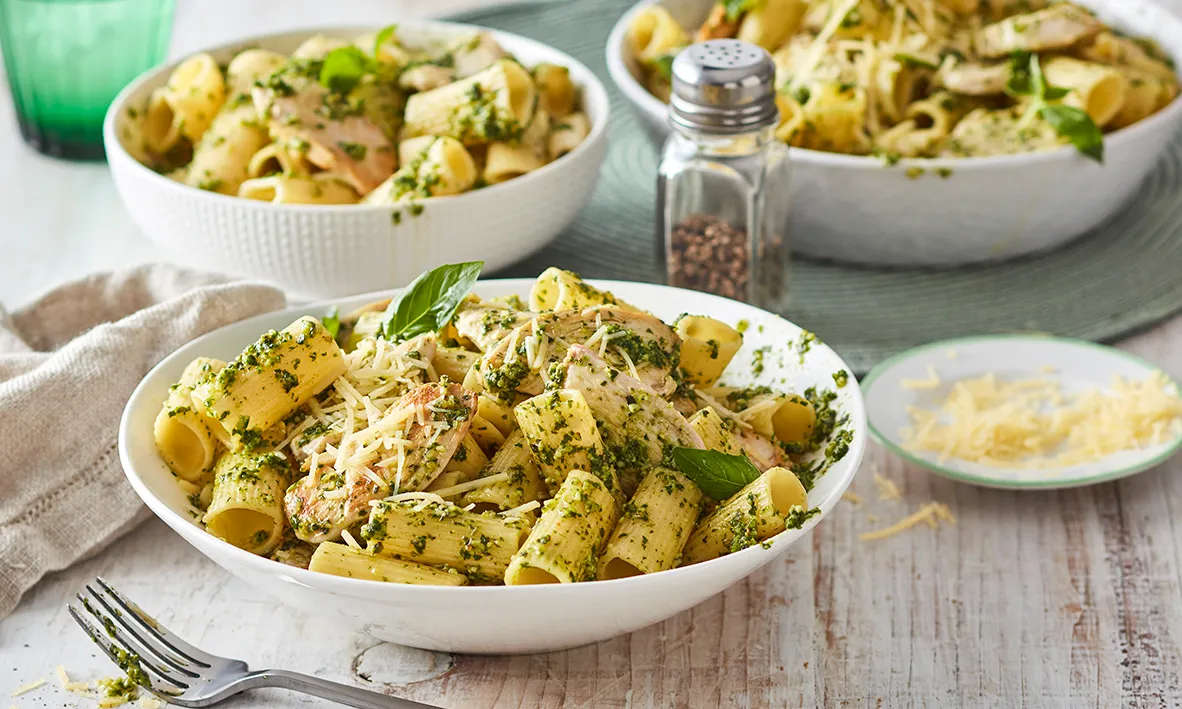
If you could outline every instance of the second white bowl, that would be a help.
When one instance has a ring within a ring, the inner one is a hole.
[[[1069,147],[1047,152],[1010,156],[957,159],[905,160],[889,168],[880,159],[793,148],[793,188],[780,198],[793,201],[792,248],[809,256],[870,265],[952,265],[1004,259],[1057,247],[1095,227],[1117,212],[1135,193],[1166,147],[1182,120],[1182,100],[1178,100],[1149,119],[1107,136],[1105,165],[1098,165]],[[637,82],[638,68],[626,33],[636,15],[651,5],[662,5],[686,28],[698,27],[709,13],[714,0],[642,0],[618,21],[606,46],[609,73],[648,135],[659,148],[668,134],[666,106]],[[1152,0],[1077,0],[1110,26],[1159,41],[1171,56],[1182,60],[1182,21]]]
[[[138,225],[182,263],[199,268],[272,282],[301,297],[335,297],[405,285],[420,273],[446,262],[484,260],[486,271],[496,271],[538,250],[561,232],[590,201],[607,148],[608,97],[602,84],[584,64],[535,40],[491,30],[498,43],[527,66],[547,62],[569,67],[573,82],[582,88],[583,108],[593,124],[589,136],[574,151],[528,175],[462,195],[422,199],[423,212],[415,217],[405,213],[397,224],[392,217],[394,207],[360,205],[279,205],[217,194],[180,184],[137,162],[124,143],[129,127],[128,108],[142,108],[152,90],[165,84],[175,62],[146,73],[121,92],[106,115],[104,138],[109,165],[122,201]],[[289,54],[307,38],[319,34],[349,38],[377,29],[372,27],[348,27],[283,33],[250,38],[205,50],[223,63],[245,47],[259,47]],[[483,28],[449,22],[400,23],[399,30],[410,38],[466,37]]]

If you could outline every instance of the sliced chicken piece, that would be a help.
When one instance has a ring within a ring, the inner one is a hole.
[[[508,55],[489,32],[480,32],[453,49],[453,63],[456,77],[461,79],[475,74],[490,66],[498,60]]]
[[[457,79],[455,68],[441,66],[433,64],[418,64],[404,70],[399,76],[398,83],[401,88],[420,92],[427,91],[452,83]]]
[[[734,432],[740,445],[747,456],[761,472],[777,466],[789,466],[791,462],[780,448],[771,440],[749,429],[737,427]]]
[[[611,366],[591,349],[581,345],[572,345],[563,363],[565,370],[564,388],[576,390],[582,393],[595,417],[603,440],[620,477],[620,485],[629,497],[645,473],[663,461],[669,446],[704,448],[703,440],[683,416],[651,387]]]
[[[1061,3],[1036,12],[1016,15],[984,27],[975,35],[978,53],[987,58],[1001,58],[1018,51],[1036,52],[1066,48],[1096,35],[1104,29],[1104,25],[1096,18],[1085,10],[1067,3]]]
[[[564,359],[571,345],[586,344],[616,368],[631,374],[663,396],[672,391],[673,382],[669,376],[679,363],[681,339],[669,326],[650,314],[626,310],[613,306],[598,306],[579,311],[572,310],[543,313],[515,329],[485,354],[480,364],[486,389],[499,397],[515,391],[530,395],[541,394],[545,387],[543,377],[550,375],[552,367]]]
[[[699,28],[694,41],[701,42],[713,39],[730,38],[735,37],[740,23],[727,21],[727,9],[724,3],[719,2],[715,4],[706,20]]]
[[[476,301],[470,300],[462,303],[453,322],[458,333],[469,340],[483,352],[487,352],[516,328],[533,320],[538,315],[532,312],[516,310],[503,303],[492,301]]]
[[[1003,94],[1012,71],[1009,63],[988,64],[972,62],[961,62],[939,72],[937,82],[945,88],[962,95],[977,96],[993,96]]]
[[[286,83],[287,90],[278,93],[274,88],[256,87],[253,93],[254,103],[260,115],[268,118],[271,137],[290,145],[297,145],[306,152],[307,160],[318,167],[336,174],[363,195],[368,194],[393,173],[396,167],[396,155],[394,147],[381,128],[318,83],[304,81],[296,88]]]
[[[285,509],[296,535],[305,542],[317,543],[338,538],[341,532],[356,525],[368,515],[370,502],[393,493],[423,490],[443,471],[467,434],[476,411],[477,395],[456,385],[425,384],[410,391],[355,437],[343,441],[336,457],[349,456],[349,460],[340,471],[331,464],[321,466],[292,485],[285,494]]]

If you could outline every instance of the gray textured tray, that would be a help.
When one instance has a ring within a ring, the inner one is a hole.
[[[1127,209],[1094,232],[1056,252],[996,265],[945,270],[879,270],[795,261],[792,275],[793,305],[785,315],[831,344],[859,374],[894,353],[931,341],[967,335],[1031,330],[1100,341],[1111,340],[1150,325],[1182,309],[1182,139],[1176,141]],[[654,182],[656,155],[607,76],[603,51],[610,28],[631,3],[618,0],[576,0],[568,2],[497,9],[465,14],[462,19],[536,38],[579,58],[601,77],[612,95],[611,148],[592,203],[555,242],[537,254],[499,273],[504,276],[532,276],[551,264],[574,270],[586,276],[660,282],[654,247]]]

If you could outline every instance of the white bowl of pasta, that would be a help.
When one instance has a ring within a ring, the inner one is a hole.
[[[418,21],[391,28],[349,27],[258,36],[215,47],[146,73],[126,88],[113,103],[103,127],[108,160],[120,197],[139,226],[177,259],[201,268],[270,281],[304,297],[335,297],[403,285],[424,269],[458,258],[485,260],[491,270],[513,263],[548,243],[579,213],[592,195],[607,146],[608,99],[603,85],[585,65],[553,48],[523,37],[463,24]]]
[[[1132,197],[1167,146],[1182,117],[1171,58],[1182,57],[1182,21],[1152,0],[1078,0],[1096,16],[1065,6],[1039,9],[1045,2],[926,0],[916,3],[845,0],[772,0],[762,3],[727,2],[737,16],[728,17],[713,0],[643,0],[617,22],[606,47],[609,72],[656,146],[668,133],[665,103],[655,95],[669,90],[661,74],[670,53],[702,31],[710,36],[736,36],[769,47],[776,62],[782,122],[776,135],[790,144],[794,167],[792,238],[795,250],[812,257],[873,265],[951,265],[1003,259],[1057,247],[1101,224]],[[1020,82],[1010,82],[1015,61],[1006,50],[1031,47],[1044,81],[1032,83],[1030,58],[1020,59]],[[1128,39],[1107,28],[1154,40],[1158,47]],[[1048,37],[1030,37],[1048,27]],[[1050,15],[1022,14],[1030,8]]]
[[[552,268],[537,279],[475,281],[478,268],[459,281],[413,289],[414,297],[380,293],[266,314],[220,329],[180,349],[156,366],[133,393],[120,424],[120,455],[130,483],[155,514],[216,564],[285,603],[390,641],[428,649],[477,653],[546,652],[598,641],[665,620],[728,587],[785,552],[838,504],[862,460],[867,428],[860,390],[840,358],[809,333],[770,313],[712,295],[647,284],[583,281]],[[345,319],[333,340],[328,309],[361,312]],[[667,325],[686,311],[705,314]],[[478,298],[459,301],[473,283]]]

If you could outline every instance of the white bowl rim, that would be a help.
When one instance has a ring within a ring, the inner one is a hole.
[[[779,540],[766,549],[758,544],[722,557],[690,566],[626,578],[579,583],[514,586],[441,586],[389,583],[371,580],[340,577],[291,566],[239,549],[197,526],[153,494],[136,470],[128,449],[129,437],[144,435],[144,431],[133,431],[131,419],[150,382],[157,377],[160,369],[170,364],[178,351],[211,339],[226,328],[272,319],[280,315],[298,316],[309,312],[326,310],[343,301],[379,300],[401,290],[392,289],[299,305],[262,314],[218,328],[182,346],[155,365],[144,377],[130,396],[119,423],[118,449],[125,476],[137,494],[155,515],[175,531],[179,528],[190,529],[252,571],[267,576],[279,576],[300,586],[355,596],[381,588],[418,597],[441,594],[472,600],[479,597],[512,595],[526,601],[533,597],[556,593],[590,593],[608,586],[621,589],[650,583],[653,576],[668,579],[680,575],[683,583],[692,583],[695,577],[706,574],[715,562],[743,555],[771,552],[773,558],[786,550],[785,546],[803,537],[832,512],[853,480],[862,461],[869,432],[865,403],[859,388],[851,373],[852,390],[847,414],[853,437],[846,455],[824,474],[842,474],[834,491],[819,505],[821,513],[808,520],[799,530],[788,530],[780,533],[795,532],[791,541]],[[588,283],[608,289],[642,285],[679,293],[685,289],[648,283],[592,279]],[[494,285],[526,289],[536,281],[532,278],[482,279],[476,285]],[[826,352],[852,373],[842,358],[826,344],[819,342],[812,349]],[[718,296],[694,292],[695,297],[703,296],[725,302],[735,302]],[[769,312],[771,317],[798,328],[794,323]]]
[[[996,167],[1019,167],[1079,155],[1073,146],[1067,145],[1057,149],[1010,155],[971,157],[904,158],[892,165],[887,165],[882,158],[789,147],[794,159],[840,168],[895,167],[921,167],[927,169],[954,168],[958,170],[985,169]],[[634,107],[651,116],[665,116],[668,106],[647,91],[631,73],[621,55],[627,50],[626,33],[634,17],[650,6],[662,4],[665,0],[639,0],[617,21],[609,35],[605,51],[608,71],[614,83]],[[1167,106],[1148,118],[1116,131],[1104,135],[1105,150],[1115,149],[1149,131],[1159,123],[1175,122],[1182,113],[1182,92]],[[1120,0],[1125,3],[1138,3],[1144,6],[1151,6],[1161,11],[1159,19],[1173,26],[1173,31],[1182,37],[1182,20],[1149,0]],[[1182,74],[1177,78],[1182,85]],[[1178,64],[1182,68],[1182,56]]]
[[[360,203],[340,205],[324,204],[283,204],[250,199],[203,190],[171,179],[151,169],[127,152],[117,134],[116,125],[119,116],[128,108],[126,104],[144,85],[173,70],[185,59],[199,53],[215,53],[236,49],[243,50],[263,42],[286,38],[358,34],[382,28],[369,25],[334,25],[313,27],[253,35],[194,50],[181,57],[147,70],[122,89],[112,102],[104,118],[103,133],[104,148],[109,153],[113,151],[133,164],[132,169],[167,183],[168,189],[179,190],[193,198],[221,201],[228,200],[257,209],[286,212],[388,212],[409,208],[411,204],[373,205]],[[425,206],[445,199],[448,203],[509,186],[519,186],[545,178],[564,163],[591,149],[592,145],[605,137],[610,118],[610,101],[604,83],[585,64],[566,53],[542,42],[512,33],[472,24],[434,20],[418,20],[397,23],[399,27],[415,31],[426,30],[482,31],[491,33],[500,40],[506,38],[510,44],[526,45],[559,55],[566,66],[575,67],[589,80],[582,85],[584,111],[592,119],[586,108],[593,106],[603,111],[603,119],[593,121],[589,134],[575,149],[538,169],[509,180],[457,195],[434,196],[415,200],[413,204]]]

